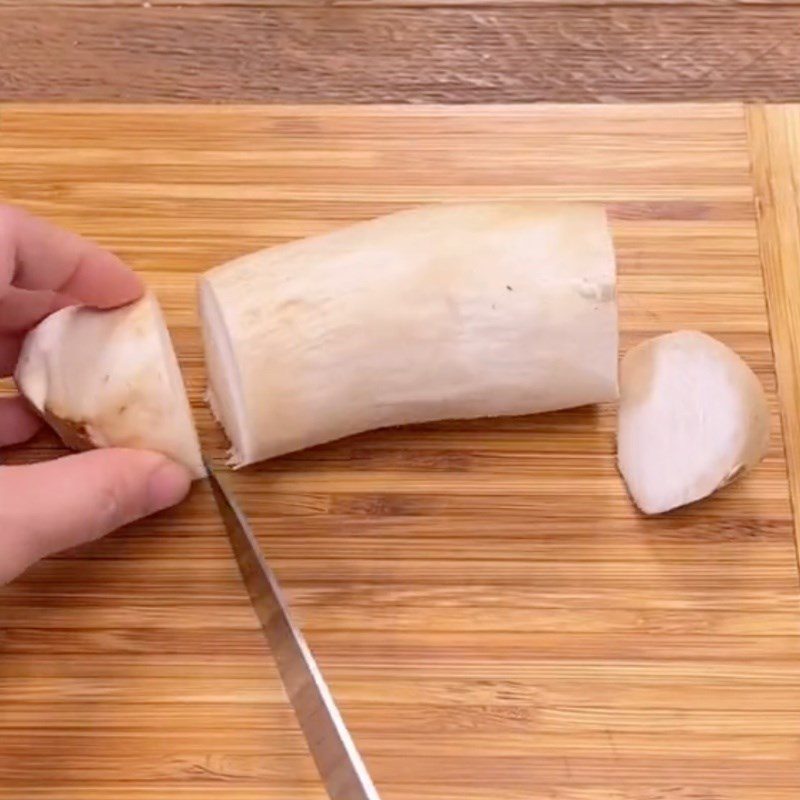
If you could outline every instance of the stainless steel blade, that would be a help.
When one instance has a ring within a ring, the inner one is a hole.
[[[222,478],[207,464],[210,482],[246,587],[277,664],[284,685],[328,794],[332,800],[381,800],[315,660],[301,632],[293,622],[279,583],[264,557],[246,518]]]

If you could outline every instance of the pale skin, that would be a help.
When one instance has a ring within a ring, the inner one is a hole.
[[[102,537],[118,527],[181,502],[190,489],[190,477],[186,470],[158,453],[112,448],[71,455],[31,466],[0,466],[0,584],[8,582],[44,556]],[[19,209],[0,205],[0,378],[12,375],[25,333],[53,311],[76,302],[103,309],[117,307],[138,299],[145,290],[139,278],[114,255],[74,234],[55,227]],[[0,402],[0,448],[22,443],[34,436],[43,424],[20,397],[1,397]]]

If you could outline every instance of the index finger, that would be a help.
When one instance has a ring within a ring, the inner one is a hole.
[[[131,302],[143,294],[143,286],[140,280],[118,257],[76,234],[60,229],[20,209],[0,206],[0,296],[5,286],[12,285],[22,289],[51,290],[67,296],[76,301],[99,308],[111,308]]]

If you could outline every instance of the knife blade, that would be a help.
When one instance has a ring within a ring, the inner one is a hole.
[[[214,496],[225,526],[232,549],[253,606],[277,664],[280,676],[324,785],[331,800],[381,800],[312,653],[300,630],[292,620],[288,605],[275,575],[266,560],[247,520],[224,479],[206,462],[206,467]]]

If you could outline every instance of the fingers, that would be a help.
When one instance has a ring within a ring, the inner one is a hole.
[[[49,290],[25,290],[13,287],[7,287],[0,299],[0,333],[17,332],[24,332],[33,327],[50,314],[61,308],[76,302],[68,297]]]
[[[27,441],[42,427],[43,422],[39,416],[34,413],[23,399],[18,397],[0,398],[0,447],[3,447]]]
[[[155,452],[105,448],[30,466],[0,468],[0,585],[44,556],[100,537],[119,527],[180,502],[190,490],[190,477],[185,469]]]
[[[4,334],[0,332],[0,379],[12,375],[22,346],[22,336],[18,334]]]
[[[16,208],[2,206],[0,210],[0,285],[11,284],[21,289],[49,290],[72,297],[77,301],[100,308],[110,308],[128,303],[141,296],[143,289],[140,279],[114,255],[70,232],[59,229],[47,222]]]

